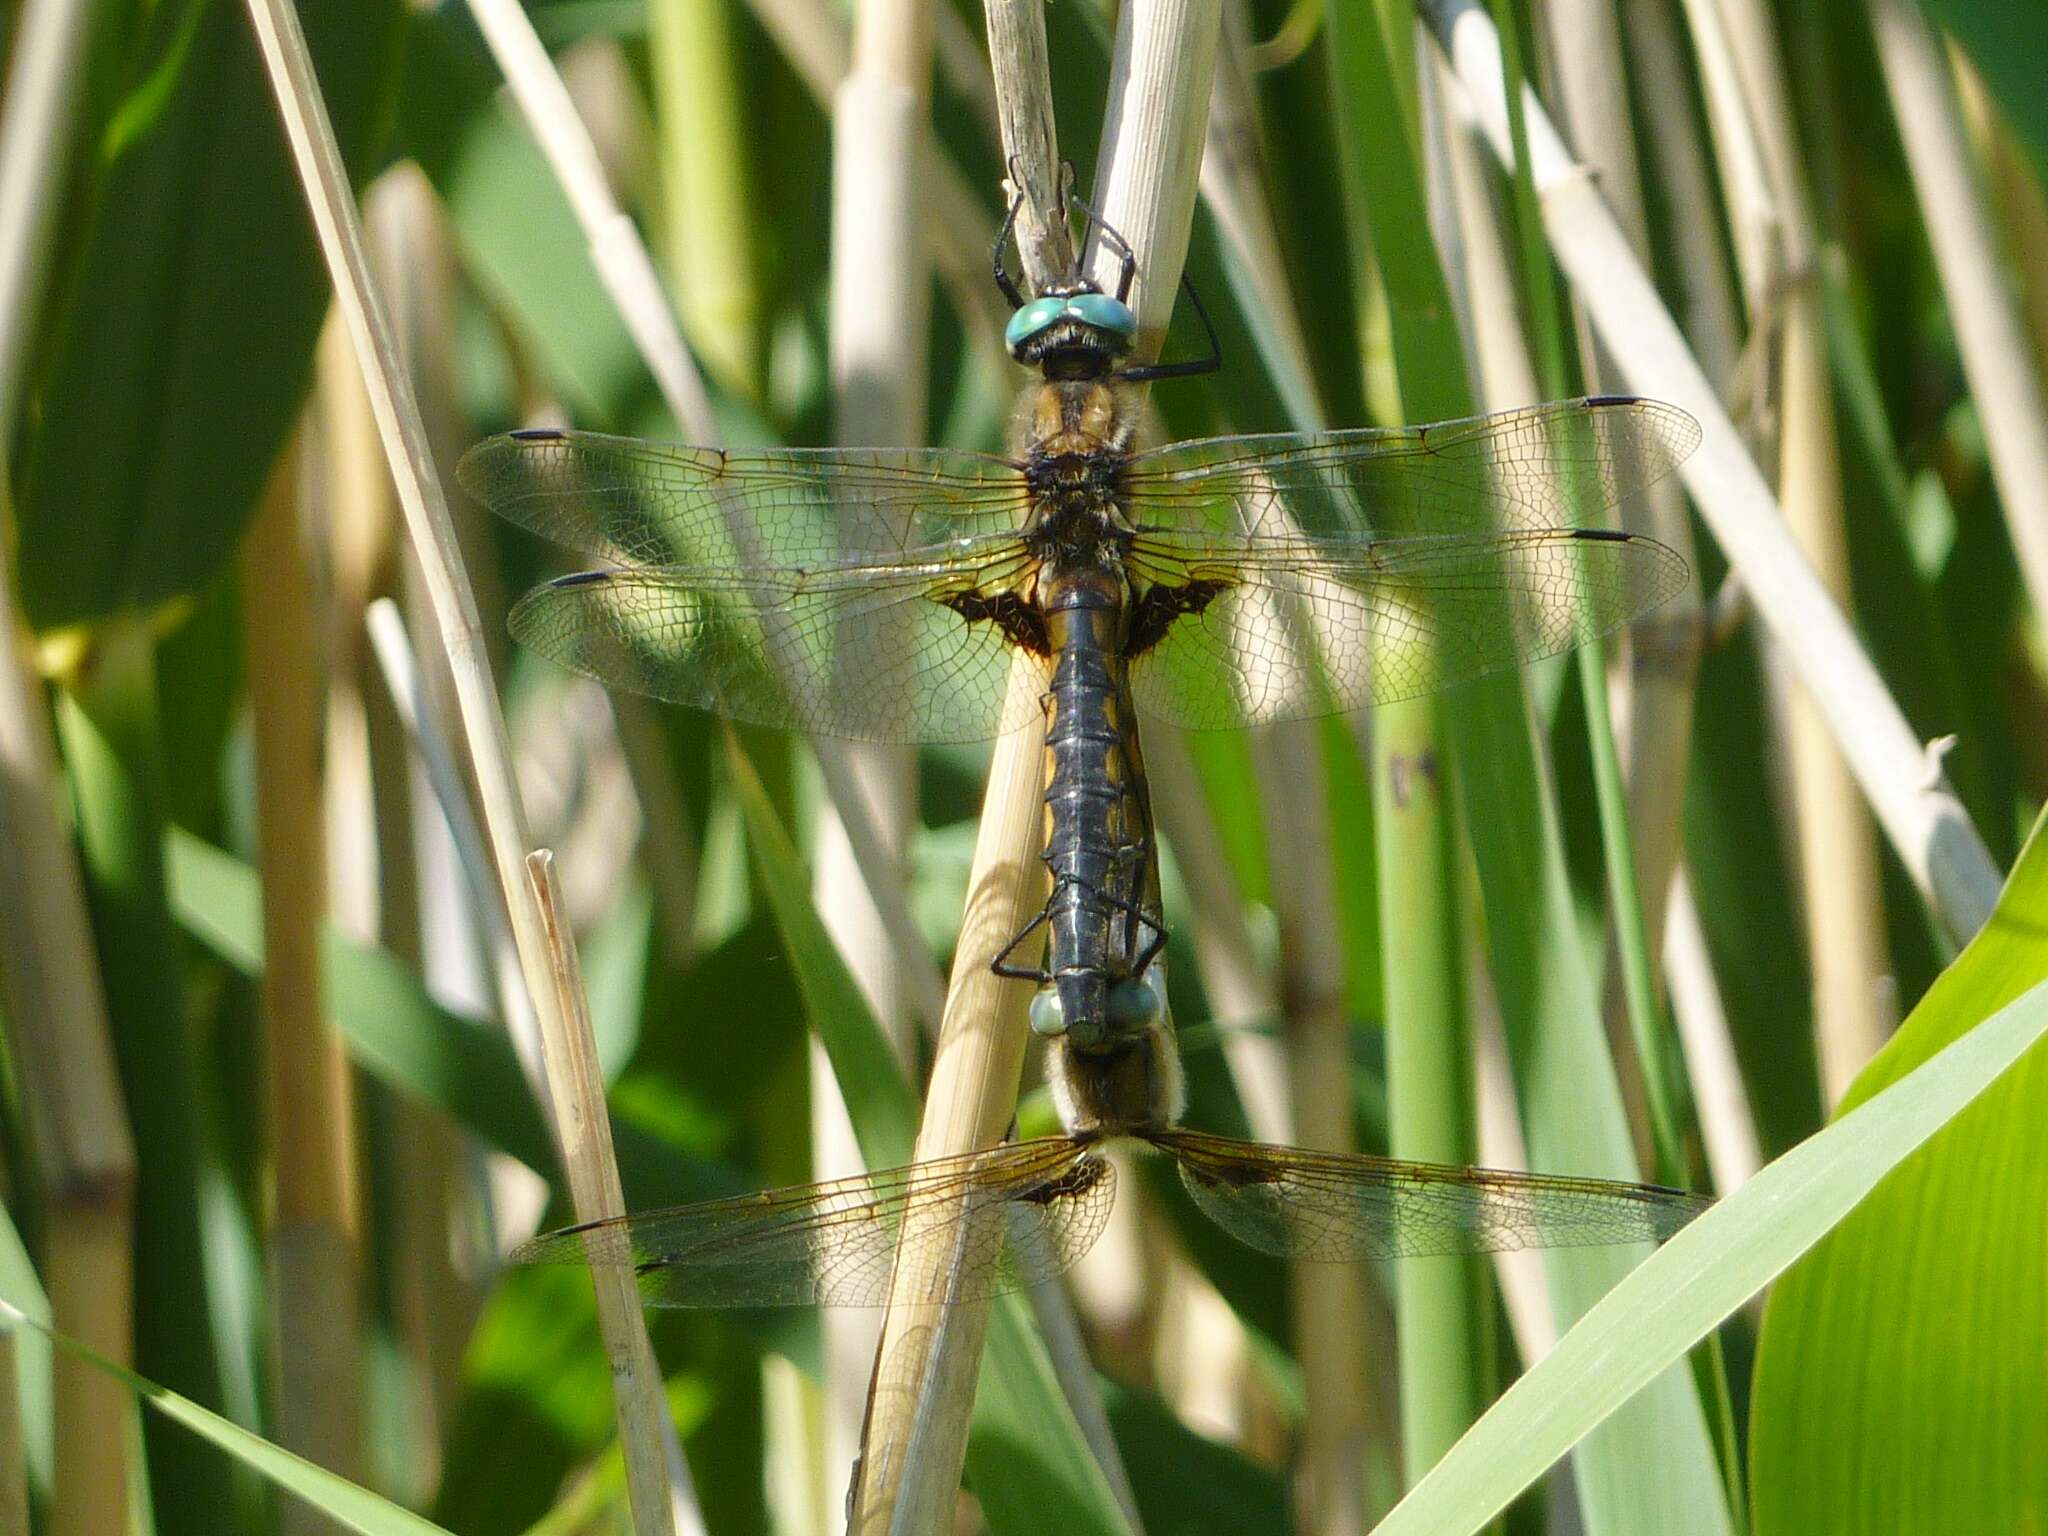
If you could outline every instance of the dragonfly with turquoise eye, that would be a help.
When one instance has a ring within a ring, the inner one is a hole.
[[[1661,544],[1605,525],[1609,510],[1683,460],[1700,436],[1685,413],[1643,398],[1578,399],[1433,426],[1213,438],[1138,449],[1135,385],[1214,369],[1215,350],[1190,362],[1132,365],[1137,323],[1128,301],[1136,261],[1111,229],[1096,226],[1123,259],[1114,293],[1077,275],[1026,301],[997,261],[997,280],[1016,307],[1006,338],[1012,358],[1040,375],[1024,398],[1012,456],[939,448],[712,450],[570,431],[521,431],[482,442],[461,463],[461,481],[499,516],[603,562],[540,587],[514,607],[510,627],[528,646],[607,683],[746,721],[833,737],[898,742],[971,742],[1043,720],[1049,902],[992,962],[999,973],[1037,981],[1032,1026],[1089,1051],[1144,1031],[1165,1006],[1153,965],[1164,944],[1139,720],[1199,729],[1253,726],[1403,699],[1571,648],[1624,625],[1683,586],[1686,564]],[[1015,958],[1043,928],[1044,964]]]

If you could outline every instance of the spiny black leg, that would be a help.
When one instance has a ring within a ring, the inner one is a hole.
[[[1083,211],[1090,223],[1119,256],[1121,265],[1115,296],[1119,302],[1127,304],[1134,283],[1136,262],[1132,249],[1116,229],[1105,221],[1098,211],[1076,194],[1070,194],[1071,200]]]
[[[1018,186],[995,240],[992,253],[992,264],[994,280],[1013,310],[1022,308],[1025,301],[1017,285],[1008,273],[1005,264],[1005,250],[1020,213],[1024,198],[1021,186],[1015,180],[1013,171],[1013,184]]]
[[[1191,280],[1184,271],[1180,283],[1193,305],[1207,337],[1209,352],[1205,357],[1163,364],[1144,365],[1123,370],[1120,376],[1130,382],[1143,382],[1199,376],[1219,372],[1221,359],[1220,342],[1212,322]]]
[[[1029,980],[1044,984],[1050,983],[1053,979],[1050,973],[1042,968],[1030,969],[1008,965],[1008,957],[1028,939],[1032,933],[1049,920],[1050,903],[1047,908],[1040,911],[1009,941],[991,962],[991,972],[1005,979]]]

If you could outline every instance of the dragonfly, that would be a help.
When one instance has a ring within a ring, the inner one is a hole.
[[[1206,358],[1136,364],[1132,250],[1089,210],[1122,266],[1114,293],[1076,272],[1027,300],[1002,265],[1016,204],[996,241],[995,279],[1015,309],[1005,337],[1012,359],[1039,375],[1021,400],[1019,441],[1009,456],[931,447],[720,450],[553,429],[517,431],[481,442],[459,465],[463,485],[502,518],[603,562],[540,586],[514,606],[509,627],[527,646],[607,684],[753,723],[840,738],[922,743],[982,740],[1042,719],[1048,902],[990,963],[999,974],[1036,982],[1031,1027],[1093,1050],[1143,1033],[1164,1009],[1154,831],[1138,729],[1141,717],[1195,730],[1254,726],[1409,698],[1579,645],[1628,623],[1684,586],[1686,563],[1661,543],[1605,525],[1609,509],[1671,471],[1699,442],[1699,427],[1681,410],[1642,398],[1584,398],[1430,426],[1220,437],[1138,449],[1138,386],[1217,367],[1214,326]],[[1043,929],[1043,964],[1014,958]]]
[[[1183,1081],[1171,1024],[1162,1019],[1099,1050],[1084,1050],[1065,1035],[1050,1042],[1046,1067],[1065,1132],[851,1177],[589,1223],[542,1235],[513,1250],[514,1262],[630,1267],[644,1302],[665,1307],[953,1305],[1052,1280],[1081,1259],[1104,1229],[1115,1198],[1116,1170],[1103,1151],[1119,1139],[1170,1156],[1193,1202],[1232,1237],[1267,1254],[1308,1261],[1348,1261],[1656,1241],[1674,1234],[1712,1203],[1706,1197],[1660,1186],[1434,1164],[1250,1142],[1182,1128]]]

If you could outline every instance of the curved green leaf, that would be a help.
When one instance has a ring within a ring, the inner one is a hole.
[[[1766,1310],[1753,1391],[1751,1452],[1758,1536],[1814,1531],[2025,1531],[2048,1523],[2048,1173],[2048,1055],[2037,1051],[1959,1118],[1927,1152],[1893,1178],[1776,1287]],[[2048,978],[2048,839],[2037,825],[1991,922],[1941,978],[1844,1099],[1845,1117],[1966,1034],[1979,1020]]]

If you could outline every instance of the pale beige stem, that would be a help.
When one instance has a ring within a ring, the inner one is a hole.
[[[1677,403],[1701,421],[1705,442],[1681,469],[1688,488],[1764,619],[1802,679],[1816,689],[1830,727],[1918,890],[1952,937],[1966,938],[1989,917],[2002,881],[1963,807],[1930,770],[1923,750],[1846,621],[1785,529],[1776,501],[1721,404],[1599,196],[1563,149],[1534,95],[1527,98],[1532,165],[1548,240],[1630,388]],[[1445,0],[1430,7],[1433,28],[1446,40],[1461,88],[1497,157],[1511,156],[1498,47],[1490,21],[1471,5]]]
[[[2035,614],[2048,613],[2048,404],[2007,271],[1999,256],[1990,218],[1964,128],[1957,94],[1940,41],[1922,11],[1896,0],[1870,0],[1878,54],[1922,209],[1971,395],[1982,423],[1991,469],[2014,550]],[[2045,280],[2038,270],[2030,275],[2037,285]]]
[[[584,1222],[624,1214],[624,1202],[606,1114],[602,1068],[597,1056],[574,937],[568,930],[552,854],[543,848],[526,856],[525,868],[549,962],[554,1009],[568,1026],[559,1032],[543,1030],[551,1080],[557,1089],[563,1158],[576,1214]],[[591,1266],[599,1322],[619,1407],[620,1439],[635,1530],[656,1535],[676,1530],[678,1511],[665,1495],[670,1475],[668,1443],[673,1435],[662,1384],[642,1314],[636,1275],[626,1266],[601,1264]],[[690,1521],[701,1532],[700,1517]]]
[[[1281,1000],[1286,1032],[1289,1093],[1295,1134],[1305,1146],[1342,1152],[1356,1150],[1349,1016],[1344,990],[1344,960],[1336,929],[1336,896],[1320,732],[1315,722],[1291,722],[1257,733],[1252,745],[1281,942]],[[1297,1530],[1319,1533],[1362,1533],[1369,1525],[1365,1471],[1366,1432],[1370,1407],[1364,1345],[1369,1332],[1365,1273],[1358,1266],[1297,1263],[1288,1267],[1295,1354],[1302,1365],[1305,1409],[1298,1467]]]
[[[36,337],[85,77],[80,68],[94,12],[83,0],[26,0],[15,15],[0,111],[0,892],[35,892],[0,921],[0,996],[11,1024],[22,1102],[44,1197],[44,1268],[56,1326],[120,1362],[132,1361],[135,1163],[76,856],[59,810],[64,800],[41,690],[23,643],[28,635],[14,606],[12,485],[5,447],[16,430],[21,384]],[[131,1488],[130,1406],[123,1388],[66,1354],[53,1365],[55,1458],[50,1527],[55,1536],[95,1536],[125,1523]],[[0,1446],[0,1529],[28,1530],[19,1417],[10,1411]],[[8,1339],[0,1385],[12,1405],[22,1355]]]
[[[44,1200],[44,1274],[56,1327],[120,1362],[133,1356],[133,1218],[136,1166],[75,850],[60,812],[64,798],[41,687],[21,646],[28,634],[14,605],[13,530],[4,431],[0,429],[0,891],[36,893],[31,900],[10,903],[0,927],[0,993],[10,1025],[23,1108]],[[51,1531],[57,1536],[96,1536],[125,1522],[131,1474],[126,1428],[131,1410],[125,1389],[83,1363],[59,1353],[54,1363],[55,1458]],[[16,1353],[0,1388],[14,1401]],[[23,1492],[10,1475],[6,1494]]]
[[[434,469],[425,430],[370,272],[359,218],[297,17],[287,0],[249,0],[250,15],[337,298],[357,354],[420,570],[439,627],[501,893],[510,917],[522,969],[549,1055],[567,1053],[570,1019],[564,1012],[539,899],[525,877],[526,822],[512,772],[509,745],[453,529]],[[639,1470],[663,1464],[661,1430],[675,1443],[657,1381],[619,1380],[621,1437],[643,1440],[628,1455],[634,1510],[643,1536],[661,1536],[674,1529],[669,1489],[638,1480]],[[554,1107],[562,1142],[575,1148],[573,1183],[617,1187],[600,1082],[585,1074],[586,1096]],[[645,1331],[635,1300],[629,1319],[613,1318],[610,1326]],[[605,1209],[579,1204],[579,1220],[617,1214],[618,1202]],[[675,1489],[679,1508],[693,1513],[684,1485]],[[669,1459],[672,1473],[681,1469],[679,1451]]]
[[[265,960],[261,986],[267,1126],[274,1202],[267,1237],[278,1436],[286,1447],[348,1477],[363,1474],[359,1296],[360,1222],[353,1078],[339,1035],[327,1025],[319,948],[327,894],[323,733],[326,693],[313,615],[319,612],[297,489],[297,454],[289,451],[274,473],[244,543],[243,609],[254,737]],[[311,1533],[334,1529],[326,1517],[295,1501],[285,1514],[290,1530]]]
[[[854,65],[835,95],[831,262],[830,362],[836,405],[835,438],[843,445],[914,445],[924,440],[931,265],[921,172],[927,149],[934,18],[931,0],[874,0],[855,13]],[[913,1011],[935,1027],[942,1016],[943,998],[933,965],[907,975],[889,947],[885,918],[867,892],[843,821],[829,804],[819,816],[814,894],[822,918],[907,1072],[914,1065]],[[824,1318],[826,1386],[823,1471],[829,1508],[843,1508],[879,1337],[879,1320],[873,1313],[849,1311]],[[847,770],[865,792],[898,889],[915,817],[916,754],[900,745],[848,744],[841,747]],[[822,1180],[859,1172],[857,1139],[821,1041],[812,1041],[813,1174]],[[925,995],[913,1002],[905,993],[922,983]]]
[[[1772,398],[1780,414],[1779,500],[1792,533],[1837,604],[1849,607],[1849,571],[1839,455],[1815,268],[1819,243],[1772,19],[1755,0],[1720,0],[1710,13],[1702,0],[1694,5],[1695,27],[1720,27],[1695,36],[1724,37],[1743,110],[1737,123],[1732,108],[1717,117],[1717,130],[1755,142],[1779,236],[1768,252],[1739,246],[1754,310],[1775,320],[1779,370]],[[1873,828],[1854,794],[1849,767],[1814,699],[1799,687],[1784,700],[1783,718],[1824,1091],[1832,1104],[1882,1041],[1889,1024],[1880,984],[1887,967],[1879,870]]]
[[[83,0],[24,0],[15,17],[4,90],[0,90],[0,437],[13,432],[19,388],[35,338],[52,238],[65,202],[62,191],[71,140],[86,82],[81,67],[94,8]]]
[[[919,1160],[971,1150],[1000,1140],[1014,1111],[1030,986],[995,977],[988,962],[1043,905],[1048,887],[1042,862],[1041,724],[1003,736],[996,748],[970,880],[970,895],[915,1152]],[[1139,0],[1121,14],[1104,155],[1123,167],[1098,193],[1097,208],[1128,238],[1142,265],[1133,301],[1151,348],[1163,334],[1192,217],[1201,132],[1217,23],[1214,0]],[[951,1523],[988,1304],[959,1302],[938,1309],[905,1301],[891,1306],[882,1330],[852,1524],[860,1532],[926,1533]],[[939,1279],[908,1254],[898,1259],[896,1296],[944,1294]],[[1057,186],[1056,167],[1018,165],[1022,186]],[[1037,689],[1036,668],[1019,666],[1011,686]],[[1050,93],[1048,80],[1013,82],[1015,91]],[[1114,259],[1104,250],[1096,274],[1114,279]],[[1058,274],[1025,269],[1034,287]],[[995,61],[999,74],[1021,62],[1008,56]],[[1038,215],[1049,226],[1058,209],[1046,206]],[[1030,145],[1008,149],[1021,162]]]
[[[1726,1194],[1742,1184],[1762,1166],[1760,1140],[1747,1096],[1705,935],[1683,865],[1674,872],[1663,950],[1671,1000],[1716,1192]]]

